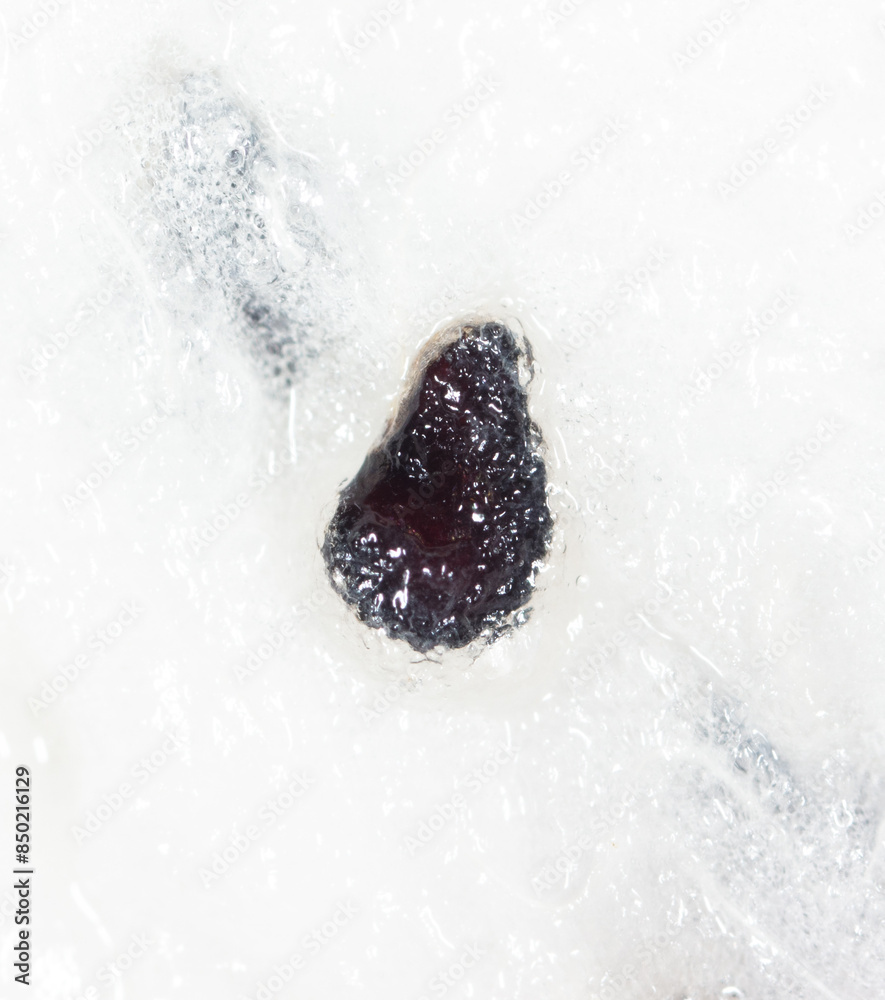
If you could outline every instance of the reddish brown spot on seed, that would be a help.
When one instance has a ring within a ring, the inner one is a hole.
[[[512,625],[532,593],[535,572],[549,545],[552,521],[546,498],[546,470],[540,453],[541,435],[529,416],[524,378],[528,356],[512,333],[500,323],[488,322],[478,326],[462,326],[444,336],[429,357],[382,442],[367,457],[357,475],[344,490],[325,537],[323,553],[334,587],[365,623],[424,652],[437,646],[462,647],[482,634],[491,639]]]

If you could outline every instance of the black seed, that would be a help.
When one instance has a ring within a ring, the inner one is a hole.
[[[482,635],[492,640],[514,623],[514,613],[530,599],[536,565],[544,558],[550,541],[552,521],[547,503],[545,465],[540,455],[541,435],[528,414],[526,389],[520,376],[528,358],[512,333],[500,323],[488,322],[480,326],[459,326],[438,338],[380,445],[369,453],[356,477],[344,490],[325,537],[323,555],[334,587],[366,624],[406,641],[422,653],[436,646],[461,647]]]

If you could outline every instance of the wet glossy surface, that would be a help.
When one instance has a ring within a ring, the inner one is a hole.
[[[367,624],[407,641],[417,650],[463,646],[485,632],[492,638],[511,625],[532,592],[534,566],[544,556],[550,537],[551,519],[546,500],[546,471],[539,453],[540,433],[528,415],[527,392],[519,377],[523,351],[510,331],[499,323],[487,323],[479,327],[463,327],[459,337],[432,357],[381,446],[370,453],[355,479],[346,488],[326,535],[324,555],[334,586]]]

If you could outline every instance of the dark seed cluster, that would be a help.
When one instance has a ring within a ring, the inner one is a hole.
[[[541,435],[529,416],[526,389],[520,374],[526,355],[511,331],[497,321],[461,327],[445,336],[427,362],[380,445],[369,453],[354,480],[344,489],[325,538],[323,553],[334,587],[367,625],[404,640],[421,653],[436,647],[462,647],[481,635],[493,638],[513,623],[514,613],[526,603],[532,593],[535,568],[548,549],[552,522],[546,498],[546,469],[539,452]]]

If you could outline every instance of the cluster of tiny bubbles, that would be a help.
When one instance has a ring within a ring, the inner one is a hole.
[[[181,352],[195,350],[202,358],[210,355],[225,335],[251,358],[267,391],[281,399],[336,338],[347,334],[351,320],[339,248],[343,240],[328,230],[328,205],[336,196],[315,156],[296,150],[281,137],[262,109],[250,107],[214,72],[172,73],[154,88],[120,129],[127,161],[116,207],[134,238],[135,250],[159,295],[159,305],[181,333]]]

